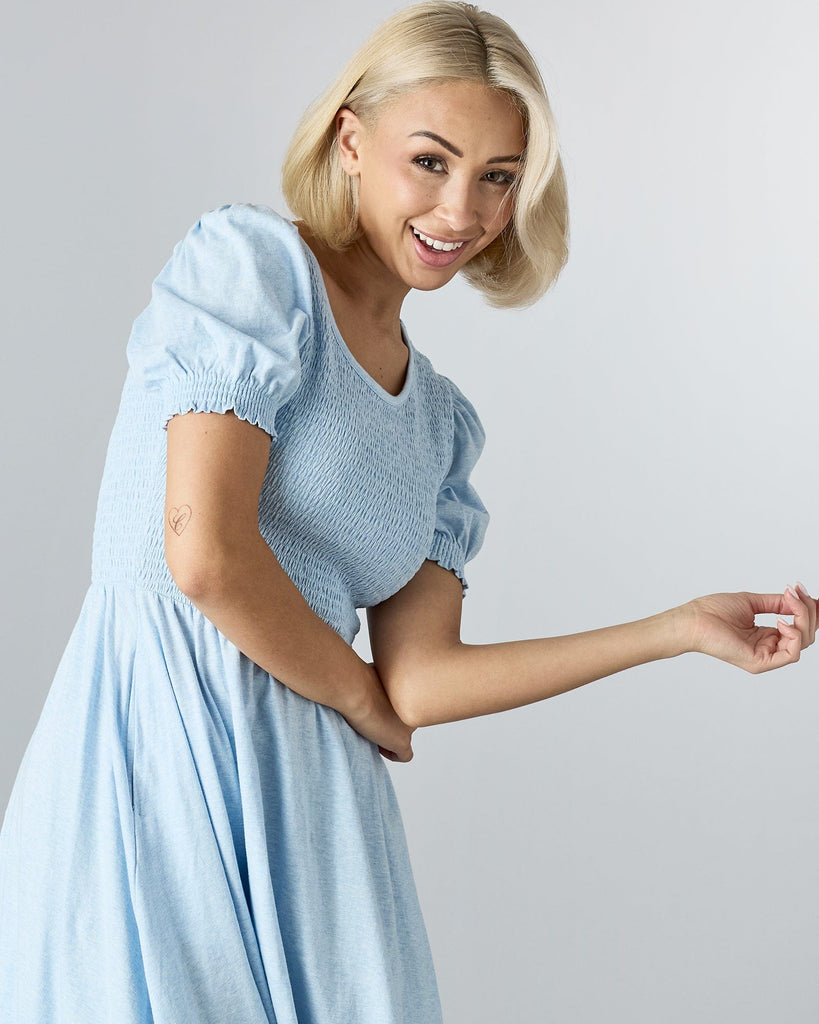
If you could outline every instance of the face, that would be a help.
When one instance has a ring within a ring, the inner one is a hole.
[[[344,171],[359,180],[359,223],[363,231],[363,244],[375,255],[387,277],[407,289],[434,290],[447,282],[471,259],[497,237],[513,215],[512,189],[525,143],[521,119],[508,95],[469,80],[416,88],[386,105],[374,120],[366,121],[343,109],[336,118],[339,152]]]

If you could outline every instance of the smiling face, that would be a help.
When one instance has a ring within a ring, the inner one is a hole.
[[[455,81],[418,88],[403,94],[382,108],[375,120],[359,118],[346,108],[338,113],[336,122],[340,161],[346,173],[358,178],[359,225],[364,233],[359,245],[366,246],[382,265],[386,278],[406,289],[433,290],[448,282],[464,265],[498,236],[514,213],[511,190],[525,145],[522,120],[508,95],[473,81]]]

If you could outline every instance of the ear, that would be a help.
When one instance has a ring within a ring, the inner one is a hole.
[[[338,152],[343,170],[351,177],[357,177],[360,173],[360,167],[359,148],[363,131],[362,124],[356,115],[347,108],[341,108],[336,115],[335,122]]]

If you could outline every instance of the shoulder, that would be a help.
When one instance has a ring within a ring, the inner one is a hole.
[[[474,404],[454,381],[449,377],[436,371],[435,376],[439,386],[446,397],[451,413],[453,424],[453,433],[457,439],[458,434],[468,433],[482,448],[485,441],[485,432],[480,417]]]
[[[485,432],[475,405],[450,377],[437,371],[429,357],[414,346],[414,355],[416,360],[418,375],[432,403],[450,426],[450,437],[456,442],[459,434],[468,433],[482,448],[485,441]]]
[[[173,253],[198,269],[222,273],[229,278],[249,274],[273,285],[288,280],[300,290],[299,286],[309,291],[310,271],[304,245],[294,224],[266,205],[245,203],[228,203],[202,213],[177,245]]]
[[[449,377],[438,375],[446,385],[450,394],[452,415],[453,457],[457,459],[459,452],[463,455],[467,454],[473,464],[484,450],[486,439],[486,432],[474,404]]]
[[[426,405],[440,437],[442,463],[444,471],[465,459],[473,465],[485,447],[486,435],[482,422],[474,404],[450,377],[436,371],[429,357],[414,348],[419,382],[425,396]]]
[[[292,248],[298,248],[292,244],[299,241],[298,232],[294,224],[266,205],[237,202],[224,204],[202,213],[188,231],[188,235],[194,235],[200,232],[228,236],[249,241],[255,241],[263,247],[273,244],[277,244]]]
[[[190,306],[206,309],[218,318],[250,324],[301,310],[308,319],[312,318],[313,283],[305,249],[296,226],[267,206],[244,203],[228,203],[202,213],[175,245],[171,255],[153,283],[151,307],[156,314],[169,304],[176,309],[182,299]]]
[[[451,419],[453,412],[455,386],[449,378],[438,372],[428,356],[413,345],[416,364],[417,374],[425,389],[428,396],[439,409],[443,410],[447,419]],[[406,334],[406,328],[402,320],[402,326]]]

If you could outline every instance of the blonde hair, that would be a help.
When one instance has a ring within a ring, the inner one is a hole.
[[[282,190],[289,208],[327,246],[341,252],[358,238],[357,181],[344,173],[338,156],[335,117],[340,108],[348,108],[363,120],[376,115],[381,106],[415,87],[459,80],[473,80],[509,95],[520,114],[526,141],[523,160],[514,185],[514,214],[504,231],[463,267],[462,274],[496,308],[526,307],[544,295],[568,260],[568,205],[565,175],[558,147],[556,127],[545,87],[532,55],[505,21],[470,4],[444,0],[428,0],[400,10],[385,21],[367,40],[331,86],[307,110],[297,128],[286,154],[282,172]]]

